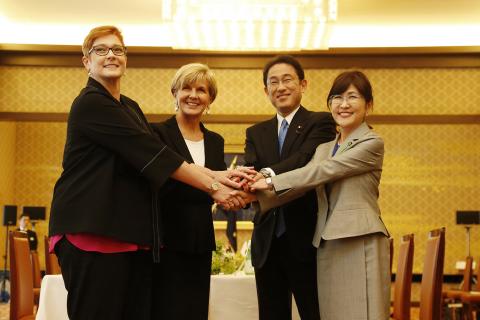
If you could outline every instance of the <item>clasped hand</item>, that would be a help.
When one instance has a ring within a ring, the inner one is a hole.
[[[259,174],[250,167],[237,167],[236,169],[232,169],[221,171],[214,171],[215,180],[221,183],[219,189],[212,194],[212,196],[216,203],[220,205],[227,210],[238,210],[244,207],[251,202],[256,200],[255,194],[250,191],[250,185],[252,185]]]

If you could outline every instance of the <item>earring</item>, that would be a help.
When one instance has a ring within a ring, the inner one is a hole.
[[[210,108],[208,105],[206,108],[205,114],[207,114],[207,116],[210,112]]]
[[[179,109],[177,101],[175,99],[174,104],[174,109],[176,113]]]
[[[88,76],[91,77],[92,75],[89,69],[88,74]]]

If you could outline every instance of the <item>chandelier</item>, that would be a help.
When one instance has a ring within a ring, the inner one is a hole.
[[[327,49],[331,23],[337,19],[337,0],[331,0],[167,0],[162,0],[162,20],[171,26],[173,48],[180,49],[213,50],[230,51],[290,51]]]

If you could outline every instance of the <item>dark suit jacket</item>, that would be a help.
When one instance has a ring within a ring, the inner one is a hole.
[[[29,243],[30,250],[33,251],[37,251],[38,244],[38,240],[36,232],[32,230],[28,229],[25,231],[20,230],[20,228],[15,229],[18,231],[25,232],[27,235]]]
[[[183,163],[183,159],[163,144],[149,127],[144,115],[136,102],[122,95],[119,102],[96,80],[89,78],[87,85],[73,102],[68,119],[67,132],[63,161],[63,171],[55,186],[51,208],[49,227],[49,236],[76,233],[86,233],[110,237],[118,240],[156,247],[154,240],[159,237],[158,229],[152,226],[152,219],[158,214],[152,193],[167,180],[172,173]],[[151,185],[157,186],[152,190]]]
[[[289,127],[282,150],[282,155],[279,154],[278,141],[278,121],[276,116],[269,120],[257,124],[247,129],[246,136],[245,159],[246,165],[253,166],[258,170],[269,166],[277,175],[303,166],[309,161],[318,145],[332,140],[335,136],[335,124],[330,114],[325,112],[311,112],[301,106],[295,115]],[[289,246],[286,250],[290,250],[293,256],[300,260],[306,260],[315,259],[315,249],[312,244],[316,221],[316,213],[317,205],[315,192],[310,191],[304,196],[287,204],[282,207],[285,220]],[[254,228],[252,236],[252,262],[255,267],[262,267],[267,257],[274,234],[277,215],[271,213],[264,215],[257,214],[254,219]]]
[[[164,229],[164,244],[168,249],[191,253],[202,253],[208,251],[215,250],[215,241],[211,208],[213,201],[208,194],[183,183],[170,179],[159,193],[160,197],[160,204]],[[169,148],[185,158],[188,162],[193,163],[192,157],[181,133],[175,117],[171,118],[160,124],[152,124],[153,129]],[[208,130],[201,123],[201,128],[204,134],[205,156],[205,167],[214,170],[226,170],[224,159],[224,139],[218,134]]]

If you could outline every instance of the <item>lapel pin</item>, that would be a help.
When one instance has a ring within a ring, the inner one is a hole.
[[[300,125],[298,125],[296,129],[296,133],[299,134],[300,134],[303,129],[304,128]]]

